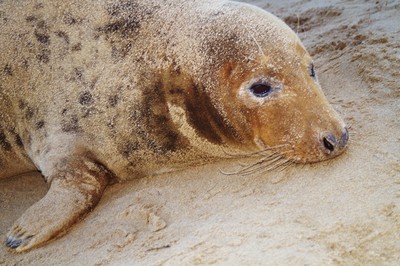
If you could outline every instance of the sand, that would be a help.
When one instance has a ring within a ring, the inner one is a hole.
[[[247,176],[221,174],[221,170],[234,171],[242,161],[234,160],[190,168],[183,171],[149,177],[111,186],[107,189],[97,208],[67,234],[43,247],[24,254],[15,254],[0,245],[0,265],[250,265],[400,265],[400,18],[400,3],[396,0],[376,1],[354,0],[308,0],[252,1],[248,2],[266,9],[283,19],[296,31],[314,58],[320,82],[328,98],[350,126],[351,138],[347,152],[334,160],[312,165],[294,165],[282,171],[274,171]],[[23,212],[46,193],[47,187],[40,176],[22,176],[0,181],[0,236],[3,240],[8,229]]]

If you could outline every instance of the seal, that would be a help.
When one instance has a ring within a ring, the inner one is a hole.
[[[96,1],[82,0],[62,1],[28,0],[17,8],[12,0],[0,1],[0,46],[2,50],[0,61],[0,154],[1,179],[24,173],[40,171],[49,185],[48,193],[24,213],[14,224],[7,235],[6,245],[20,252],[39,246],[67,231],[69,227],[86,214],[98,203],[105,188],[111,182],[148,175],[182,166],[226,156],[227,151],[258,155],[273,154],[273,158],[286,162],[311,163],[332,158],[344,151],[349,135],[344,123],[325,98],[318,82],[312,59],[297,36],[286,24],[266,11],[247,4],[221,0],[188,1],[124,0]]]

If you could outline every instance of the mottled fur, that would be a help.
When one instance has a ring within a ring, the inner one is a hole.
[[[293,161],[310,162],[328,159],[340,153],[345,144],[345,140],[338,141],[338,148],[330,153],[325,150],[321,138],[328,132],[339,140],[345,125],[325,100],[317,81],[307,73],[311,59],[295,34],[282,22],[268,13],[252,6],[228,1],[130,1],[126,0],[104,1],[37,1],[7,0],[0,2],[0,45],[2,52],[0,66],[0,178],[31,171],[40,171],[51,186],[48,194],[24,214],[15,224],[8,235],[7,244],[21,251],[40,245],[65,230],[97,203],[107,183],[112,179],[123,180],[215,157],[223,157],[227,150],[249,152],[285,144],[284,156]],[[259,77],[267,77],[271,83],[283,86],[282,92],[277,92],[267,99],[257,99],[246,90],[246,84]],[[39,209],[42,217],[61,217],[56,221],[44,221],[35,219]]]

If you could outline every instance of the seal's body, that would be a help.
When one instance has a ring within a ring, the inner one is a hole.
[[[349,137],[344,124],[325,99],[316,78],[311,58],[296,35],[281,21],[265,11],[246,4],[227,1],[150,1],[146,0],[86,1],[16,1],[7,0],[0,3],[0,45],[2,52],[0,61],[0,178],[39,170],[51,186],[44,198],[27,210],[11,229],[7,238],[7,245],[21,251],[37,246],[63,232],[97,203],[110,179],[122,180],[209,158],[221,157],[228,150],[252,152],[274,149],[274,153],[295,162],[307,163],[331,158],[342,152]]]

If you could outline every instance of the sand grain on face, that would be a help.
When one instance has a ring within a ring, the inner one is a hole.
[[[61,265],[80,264],[117,264],[174,265],[178,264],[259,265],[293,264],[330,265],[344,264],[381,265],[396,265],[400,259],[400,140],[397,136],[400,129],[398,117],[400,111],[398,77],[396,70],[400,69],[398,47],[400,32],[397,26],[400,7],[396,1],[365,2],[361,1],[311,1],[304,3],[288,0],[274,1],[248,1],[269,10],[283,19],[297,32],[313,56],[318,77],[329,100],[350,125],[351,140],[348,151],[336,160],[305,167],[292,167],[285,170],[250,176],[224,176],[219,170],[235,170],[240,162],[222,162],[212,165],[192,168],[179,172],[141,179],[109,187],[97,208],[67,235],[41,248],[26,254],[12,254],[2,244],[0,248],[0,264],[10,265],[19,264]],[[14,220],[27,208],[46,193],[46,185],[39,177],[27,179],[18,178],[0,181],[0,213],[0,232],[2,240]],[[46,47],[58,41],[66,42],[65,35],[48,32],[39,22],[38,26],[38,62],[45,65],[47,56]],[[75,9],[71,14],[63,14],[66,25],[79,25],[85,18]],[[86,49],[84,38],[79,46],[74,36],[68,36],[72,52],[78,53]],[[85,95],[76,95],[76,101],[83,100],[82,108],[90,108],[90,103],[99,99]],[[73,116],[65,110],[65,124],[70,130],[79,129],[79,124],[74,123]],[[124,44],[116,44],[115,60],[120,60],[124,53]],[[79,83],[90,73],[67,72]],[[41,125],[38,114],[21,104],[29,116]],[[118,109],[118,99],[106,97],[104,101]],[[3,70],[10,77],[16,74],[15,69],[5,66]],[[0,13],[0,23],[13,21]],[[28,23],[38,23],[30,17]],[[46,124],[38,128],[46,130]],[[7,136],[7,142],[15,140]],[[114,118],[110,117],[110,127]]]

